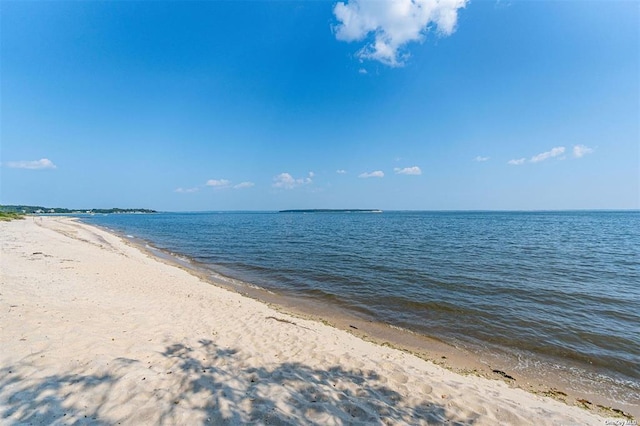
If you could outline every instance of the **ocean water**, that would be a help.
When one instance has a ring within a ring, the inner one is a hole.
[[[173,213],[87,216],[81,220],[148,241],[158,249],[188,258],[214,272],[281,294],[336,306],[352,315],[416,332],[477,351],[500,351],[519,361],[512,368],[543,368],[572,375],[586,386],[602,387],[613,400],[634,404],[640,402],[640,212],[571,211],[567,212],[437,212],[315,213],[239,212]]]

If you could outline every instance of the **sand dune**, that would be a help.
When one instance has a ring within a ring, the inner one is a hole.
[[[513,388],[500,381],[456,374],[406,353],[360,340],[348,333],[316,322],[289,316],[262,303],[211,285],[179,268],[161,262],[124,243],[118,237],[67,218],[29,218],[25,220],[0,223],[1,248],[0,327],[0,423],[7,424],[377,424],[585,424],[604,425],[606,420],[586,410]]]

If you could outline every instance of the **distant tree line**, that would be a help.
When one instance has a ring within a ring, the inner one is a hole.
[[[58,214],[66,214],[97,213],[101,214],[122,213],[157,213],[157,211],[149,209],[137,209],[139,208],[129,209],[114,208],[108,209],[78,209],[54,208],[39,206],[13,205],[0,205],[0,212],[9,213],[36,214],[43,214],[47,213]]]

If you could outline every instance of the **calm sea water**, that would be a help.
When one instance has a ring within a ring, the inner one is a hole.
[[[586,380],[614,388],[612,397],[625,401],[640,401],[640,212],[396,212],[372,213],[261,213],[225,212],[221,213],[165,213],[150,215],[96,215],[82,220],[149,241],[154,247],[191,258],[222,274],[280,293],[336,305],[358,316],[474,348],[499,349],[518,357],[524,366],[544,362],[569,368]]]

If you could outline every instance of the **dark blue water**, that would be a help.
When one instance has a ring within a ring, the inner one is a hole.
[[[367,213],[255,213],[228,212],[139,215],[108,215],[87,217],[83,220],[149,241],[158,248],[187,256],[222,274],[274,291],[339,306],[359,316],[472,347],[505,350],[527,360],[568,363],[593,379],[619,388],[616,398],[638,400],[640,393],[640,212],[401,212]]]

